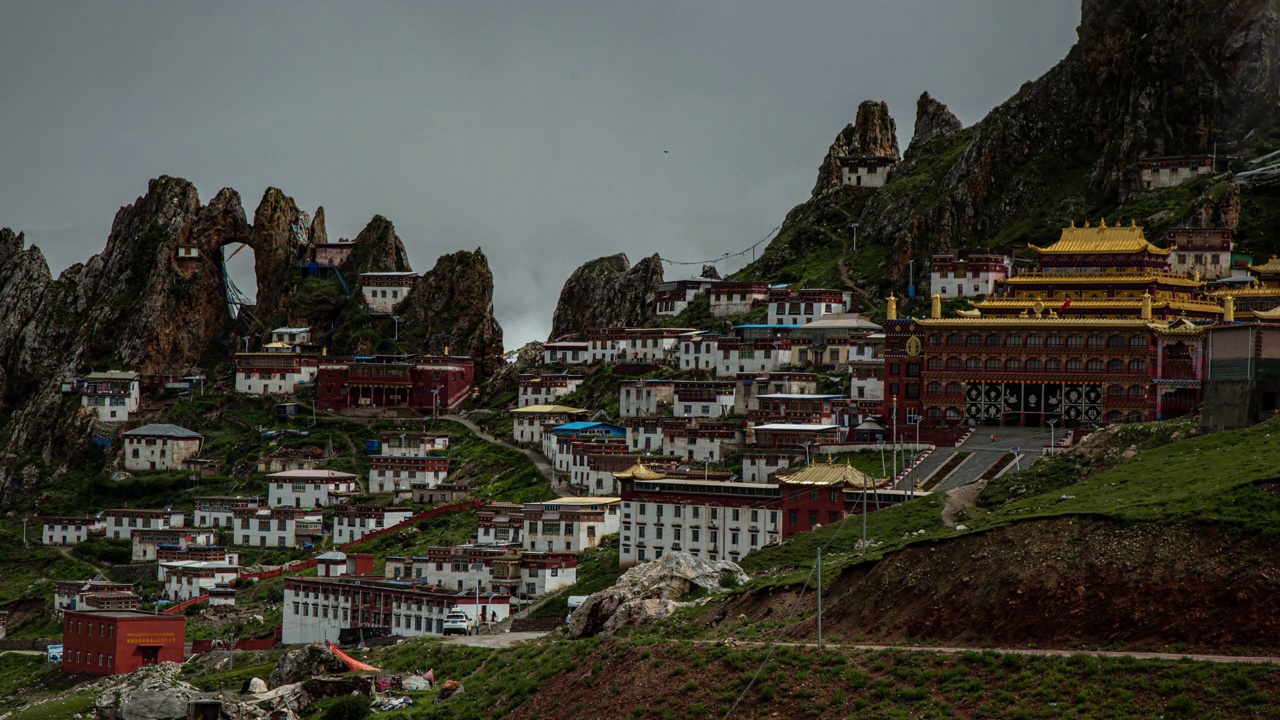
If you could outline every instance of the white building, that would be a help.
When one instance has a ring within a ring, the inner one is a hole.
[[[194,546],[213,546],[214,540],[212,532],[197,529],[169,528],[167,529],[136,529],[130,534],[131,550],[131,561],[135,563],[146,563],[159,561],[161,554],[178,553]]]
[[[588,345],[588,360],[589,364],[612,363],[616,362],[619,354],[626,346],[626,329],[619,327],[603,327],[589,330],[586,334]]]
[[[837,159],[841,167],[841,180],[843,185],[857,187],[882,187],[887,183],[897,162],[895,158],[887,156],[843,156]]]
[[[559,552],[578,552],[596,547],[603,536],[615,534],[619,531],[619,498],[599,497],[564,498],[538,503],[525,503],[523,514],[524,520],[524,543],[530,551]]]
[[[80,391],[82,407],[92,412],[97,420],[103,422],[123,422],[129,420],[131,414],[139,410],[141,397],[138,373],[129,371],[91,372],[76,383]]]
[[[1190,155],[1184,156],[1150,157],[1142,158],[1139,163],[1139,179],[1142,189],[1149,190],[1173,187],[1187,183],[1202,177],[1216,174],[1228,170],[1228,158],[1214,155]]]
[[[721,281],[716,279],[706,278],[693,278],[693,279],[664,282],[659,284],[655,297],[655,315],[667,317],[675,316],[684,311],[692,301]]]
[[[423,585],[352,578],[323,578],[289,577],[285,582],[282,642],[288,644],[338,642],[340,631],[351,628],[378,628],[398,637],[442,636],[444,619],[451,609],[458,608],[474,622],[483,614],[485,623],[500,623],[510,615],[510,597],[503,595],[482,595],[477,599],[475,593],[433,592]]]
[[[712,317],[727,317],[745,314],[750,311],[753,307],[767,299],[769,287],[767,283],[751,282],[722,282],[717,284],[709,291],[710,303],[710,313]]]
[[[236,353],[235,391],[240,394],[255,395],[286,395],[295,392],[298,385],[315,383],[318,372],[318,356],[297,353],[256,352],[254,353]]]
[[[184,511],[168,509],[161,510],[124,508],[122,509],[108,509],[102,514],[107,537],[113,539],[130,539],[134,531],[147,530],[164,530],[183,527],[185,523]]]
[[[1171,272],[1189,275],[1198,274],[1201,280],[1216,280],[1232,277],[1232,254],[1234,247],[1234,231],[1227,228],[1174,228],[1166,234],[1166,244],[1172,251],[1169,256]]]
[[[764,546],[781,541],[783,531],[778,486],[766,483],[712,482],[666,479],[663,474],[651,472],[622,480],[623,494],[619,561],[622,568],[657,559],[670,552],[685,552],[705,560],[737,560]]]
[[[846,291],[823,289],[793,289],[785,287],[776,287],[769,290],[767,301],[769,305],[767,322],[771,325],[804,325],[826,317],[848,313],[852,302],[852,292]]]
[[[671,407],[674,399],[674,382],[669,380],[624,380],[620,382],[619,397],[619,415],[623,418],[658,416],[662,411]]]
[[[194,498],[194,526],[202,528],[230,528],[234,526],[234,511],[240,509],[255,509],[264,505],[261,497],[222,496],[206,496]]]
[[[567,341],[563,342],[548,342],[543,345],[543,365],[585,365],[589,362],[588,342]]]
[[[513,421],[512,438],[519,443],[542,443],[544,428],[548,426],[553,427],[576,421],[584,421],[588,415],[588,410],[560,405],[532,405],[511,410]]]
[[[419,278],[418,274],[411,272],[380,272],[360,273],[359,280],[362,294],[368,307],[370,314],[391,314],[395,306],[404,300]]]
[[[669,358],[674,360],[678,352],[679,339],[686,334],[699,332],[693,328],[626,328],[625,362],[629,363],[650,364],[664,364]],[[620,354],[620,360],[624,354]]]
[[[932,255],[930,273],[930,289],[943,299],[982,296],[992,293],[999,283],[1010,276],[1012,264],[1009,257],[991,254],[973,254],[966,258],[959,258],[955,253]]]
[[[225,585],[239,578],[239,568],[225,563],[194,561],[175,561],[160,563],[164,568],[164,596],[172,602],[181,602],[206,595],[216,585],[220,583]]]
[[[169,424],[149,424],[124,432],[125,468],[132,471],[168,471],[180,469],[184,460],[198,456],[203,442],[203,436],[180,426]]]
[[[335,510],[333,524],[333,538],[335,543],[340,544],[358,541],[366,535],[404,522],[414,515],[414,510],[406,508],[384,507],[367,507],[340,505]]]
[[[492,592],[525,599],[531,599],[569,587],[576,582],[577,557],[570,553],[524,552],[519,546],[461,546],[428,548],[422,556],[407,557],[389,556],[383,572],[388,580],[408,580],[435,589],[460,592],[479,589],[481,593]]]
[[[356,475],[332,470],[292,470],[268,475],[268,505],[273,508],[281,507],[306,508],[324,507],[337,504],[340,500],[359,491]]]
[[[314,542],[322,533],[324,520],[322,511],[314,509],[301,509],[290,507],[254,508],[235,510],[235,527],[232,536],[232,544],[248,547],[292,548],[305,546],[308,542]]]
[[[732,413],[735,405],[736,382],[732,381],[713,381],[707,382],[685,381],[675,383],[673,390],[673,401],[674,416],[679,417],[718,418]]]
[[[299,346],[312,345],[312,332],[310,327],[281,327],[270,331],[271,343],[276,344],[283,344],[289,347],[291,352],[296,352]]]
[[[411,456],[418,457],[427,455],[434,451],[446,451],[449,447],[450,438],[448,434],[409,430],[401,431],[393,431],[380,432],[379,450],[381,455],[388,456]]]
[[[106,521],[102,518],[76,517],[46,517],[41,519],[43,544],[48,545],[69,546],[74,545],[89,539],[91,535],[103,536],[106,526]]]
[[[717,349],[720,336],[697,332],[683,335],[679,338],[678,349],[678,361],[681,371],[714,371],[717,366]]]
[[[716,373],[718,377],[735,377],[742,373],[771,373],[779,370],[790,362],[791,350],[794,342],[791,338],[757,339],[724,338],[719,343]]]
[[[580,387],[584,380],[584,376],[563,374],[546,375],[522,374],[519,378],[519,386],[517,404],[520,408],[536,405],[552,405],[559,398],[574,392]]]
[[[803,464],[805,456],[804,451],[786,448],[778,449],[767,449],[747,448],[743,454],[743,469],[742,478],[743,482],[756,483],[774,482],[770,475],[790,466],[794,463]]]
[[[441,456],[406,456],[383,455],[369,457],[370,466],[368,486],[369,492],[374,494],[409,493],[415,484],[427,488],[435,487],[446,480],[449,472],[449,458]]]

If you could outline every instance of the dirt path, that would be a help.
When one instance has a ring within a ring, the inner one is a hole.
[[[517,446],[489,435],[475,423],[458,415],[448,415],[441,418],[459,423],[487,442],[503,446],[524,454],[547,479],[551,484],[552,491],[559,497],[574,496],[564,477],[555,478],[553,470],[547,459],[541,454],[531,450]],[[553,478],[561,481],[561,485],[554,482]]]
[[[942,522],[949,527],[954,527],[957,523],[957,516],[962,510],[974,506],[987,482],[983,481],[973,483],[949,490],[945,493],[946,501],[941,516]]]
[[[1068,650],[1030,648],[992,648],[910,645],[824,643],[824,647],[878,651],[879,650],[956,654],[968,652],[992,652],[1002,654],[1063,657],[1078,655],[1113,658],[1123,657],[1172,661],[1189,660],[1203,662],[1255,664],[1280,664],[1280,656],[1244,656],[1189,653],[1175,653],[1128,651]],[[816,647],[816,642],[787,642],[771,643],[755,641],[721,641],[705,640],[700,642],[709,644],[770,645],[797,647]]]
[[[490,635],[462,636],[457,635],[445,637],[443,642],[450,644],[458,644],[476,647],[497,648],[504,648],[518,643],[536,640],[548,634],[547,632],[510,632]]]
[[[109,577],[109,569],[104,566],[100,565],[88,560],[74,555],[64,546],[54,546],[58,552],[68,559],[88,566]]]

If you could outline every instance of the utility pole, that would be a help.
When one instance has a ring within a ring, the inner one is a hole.
[[[859,223],[852,223],[853,234],[853,238],[851,254],[856,255],[857,251],[857,247],[858,233]]]
[[[861,555],[865,557],[867,545],[867,492],[868,478],[864,473],[863,482],[862,505],[862,536]]]
[[[822,573],[821,569],[822,549],[820,545],[817,550],[816,570],[817,574],[817,647],[820,652],[823,646],[822,635]]]
[[[1051,442],[1049,448],[1050,455],[1055,451],[1054,435],[1054,431],[1057,420],[1057,418],[1048,419],[1047,422],[1050,428],[1051,436]]]
[[[30,518],[24,517],[23,520],[23,541],[24,547],[29,547],[28,543],[27,534],[27,525]]]

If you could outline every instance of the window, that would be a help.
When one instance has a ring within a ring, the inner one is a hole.
[[[1144,399],[1146,396],[1146,387],[1139,385],[1132,385],[1128,391],[1128,397],[1135,399]]]
[[[926,391],[928,395],[938,395],[942,393],[943,385],[937,381],[928,383]]]
[[[986,346],[991,347],[999,347],[1003,344],[1001,341],[1001,335],[993,333],[987,336],[986,341]]]
[[[947,336],[946,344],[950,346],[959,346],[963,345],[963,338],[960,334],[956,333],[952,333]]]
[[[1108,373],[1124,373],[1124,361],[1117,359],[1112,359],[1107,364],[1107,369]]]
[[[1124,388],[1119,385],[1110,385],[1107,389],[1107,396],[1110,398],[1116,398],[1123,397],[1125,392]]]
[[[1060,372],[1062,369],[1062,361],[1055,358],[1052,358],[1045,361],[1044,367],[1045,372]]]
[[[1063,347],[1063,340],[1061,336],[1057,335],[1049,335],[1044,346],[1054,348]]]
[[[1042,370],[1043,364],[1041,360],[1037,358],[1030,358],[1025,361],[1024,366],[1024,370],[1030,372],[1038,372]]]
[[[963,360],[958,357],[951,357],[946,359],[946,370],[960,370],[963,366]]]
[[[1011,358],[1005,362],[1005,369],[1008,371],[1018,371],[1022,370],[1022,360],[1018,358]]]
[[[1095,335],[1088,336],[1087,345],[1090,348],[1102,348],[1104,345],[1104,338],[1100,335]]]
[[[1084,337],[1079,335],[1071,335],[1067,337],[1067,348],[1079,348],[1084,347]]]
[[[986,370],[991,371],[997,371],[1002,370],[1003,364],[999,358],[989,358],[986,362]]]
[[[967,359],[966,364],[967,369],[972,370],[982,370],[982,360],[977,357],[971,357]]]
[[[1138,359],[1130,361],[1129,365],[1129,371],[1132,373],[1146,372],[1147,368],[1147,364],[1145,360]]]
[[[1132,336],[1129,341],[1129,347],[1132,349],[1142,349],[1147,347],[1147,341],[1145,337],[1141,336]]]
[[[940,370],[943,366],[943,362],[942,358],[938,357],[932,357],[928,359],[927,364],[928,369],[933,370]]]
[[[1078,358],[1072,358],[1067,361],[1066,366],[1066,372],[1081,372],[1084,368],[1084,364],[1082,360]]]
[[[982,344],[982,339],[980,335],[974,334],[970,334],[967,339],[967,345],[972,347],[981,346]]]
[[[1094,358],[1089,360],[1086,365],[1088,371],[1093,372],[1101,372],[1103,369],[1103,363],[1101,359]]]
[[[946,396],[960,396],[962,393],[962,386],[957,382],[949,382],[946,386]]]
[[[1010,335],[1005,337],[1005,343],[1006,347],[1021,347],[1023,344],[1023,337],[1016,335]]]
[[[1113,335],[1107,338],[1107,347],[1115,349],[1123,349],[1126,345],[1125,339],[1119,335]]]
[[[1036,334],[1027,335],[1026,342],[1026,347],[1038,348],[1043,346],[1044,340],[1042,337]]]

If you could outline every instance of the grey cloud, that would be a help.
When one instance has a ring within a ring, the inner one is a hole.
[[[0,96],[6,99],[0,151],[0,224],[27,231],[58,270],[101,249],[114,211],[143,192],[147,178],[168,173],[193,180],[206,200],[223,185],[237,188],[251,209],[266,186],[279,186],[308,208],[324,204],[331,236],[353,236],[375,212],[393,219],[417,269],[426,270],[441,253],[482,246],[490,258],[498,284],[496,307],[510,345],[545,336],[560,284],[582,260],[615,252],[695,260],[737,250],[755,241],[807,195],[824,149],[864,98],[887,99],[906,143],[918,94],[927,89],[969,125],[1066,54],[1079,18],[1078,0],[868,0],[857,2],[644,2],[303,3],[10,2],[0,5]]]

